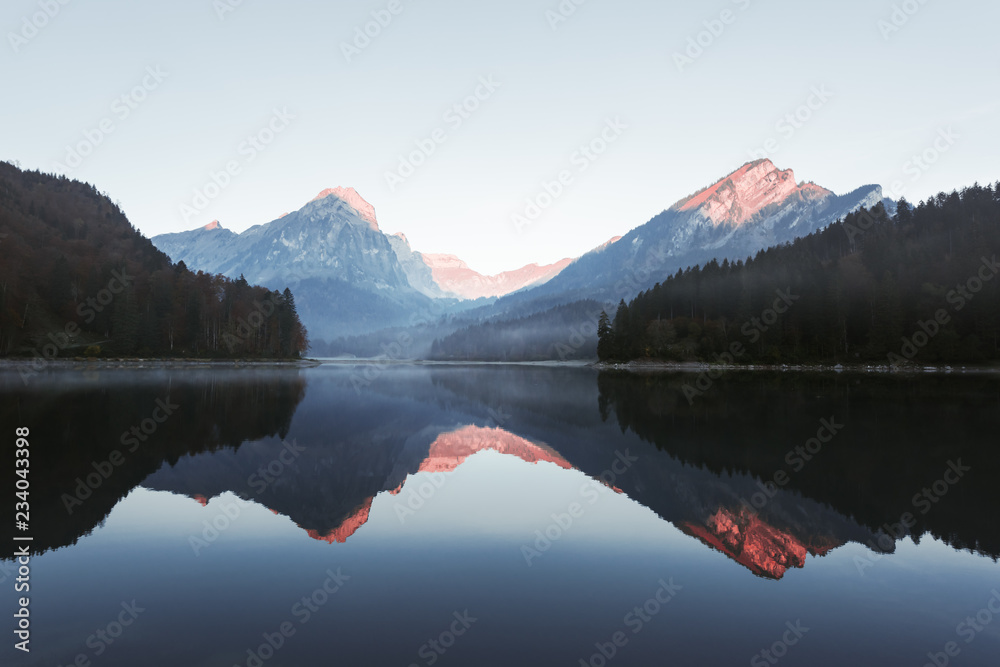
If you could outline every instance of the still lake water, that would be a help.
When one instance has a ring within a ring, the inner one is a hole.
[[[0,457],[14,461],[14,428],[31,428],[31,654],[13,650],[14,571],[10,560],[0,561],[5,628],[2,665],[242,666],[743,665],[997,665],[1000,661],[1000,380],[995,377],[728,374],[690,405],[681,388],[694,376],[635,377],[582,368],[399,366],[365,377],[361,368],[329,365],[311,369],[207,369],[58,372],[23,383],[16,374],[0,374]]]

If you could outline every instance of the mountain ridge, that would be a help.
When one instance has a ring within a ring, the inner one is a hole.
[[[632,297],[680,269],[714,260],[739,260],[812,233],[863,207],[869,208],[884,200],[880,185],[866,185],[842,196],[811,182],[797,182],[794,172],[765,159],[749,162],[640,225],[580,257],[542,266],[532,264],[491,276],[478,273],[456,255],[415,252],[405,234],[387,235],[379,225],[374,207],[353,188],[337,187],[323,190],[300,210],[236,235],[216,221],[198,230],[157,236],[152,241],[169,256],[196,269],[237,276],[279,289],[289,285],[296,289],[302,313],[314,339],[330,340],[408,326],[410,322],[462,310],[471,323],[506,317],[522,318],[577,301],[592,299],[610,304]]]
[[[547,283],[514,297],[520,301],[560,293],[573,298],[604,298],[612,302],[631,296],[677,270],[715,259],[719,261],[745,259],[764,249],[808,235],[863,207],[871,207],[883,200],[881,185],[863,186],[845,195],[839,195],[813,184],[795,185],[791,170],[780,171],[767,159],[746,164],[713,184],[681,200],[643,224],[629,231],[616,243],[584,255]],[[748,189],[745,181],[733,182],[742,175],[750,176],[770,185],[775,178],[787,184],[771,191],[780,193],[756,199],[757,208],[749,209],[741,205],[745,199],[725,196],[730,191],[736,195],[745,195]],[[719,210],[727,204],[734,217],[722,217]],[[556,305],[546,300],[546,306]]]
[[[609,313],[620,300],[629,300],[677,272],[716,261],[742,261],[763,251],[823,229],[854,211],[884,203],[888,211],[894,209],[895,203],[884,199],[881,185],[862,186],[843,196],[811,183],[796,184],[792,170],[780,170],[767,159],[748,163],[627,232],[619,241],[586,253],[546,283],[502,297],[493,303],[462,314],[467,328],[444,332],[432,345],[432,358],[458,360],[518,360],[522,350],[531,350],[533,360],[541,350],[548,349],[548,359],[596,358],[597,338],[593,326],[601,309],[576,308],[588,314],[574,325],[566,322],[567,307],[587,301],[602,302]],[[531,319],[532,328],[512,337],[511,325]],[[496,336],[490,329],[503,329],[506,335]]]
[[[431,300],[457,301],[499,297],[550,280],[573,261],[569,258],[545,267],[533,264],[489,277],[476,272],[457,257],[414,252],[404,234],[386,235],[379,226],[375,208],[353,188],[338,187],[325,189],[297,211],[237,233],[226,228],[217,220],[197,229],[157,236],[151,239],[160,251],[194,269],[257,282],[280,290],[287,286],[296,288],[299,307],[314,338],[331,340],[339,336],[360,335],[389,326],[401,326],[430,311]],[[374,311],[361,317],[350,309],[359,307]]]

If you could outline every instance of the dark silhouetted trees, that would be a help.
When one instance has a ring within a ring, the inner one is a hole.
[[[627,304],[622,302],[610,327],[601,327],[600,355],[603,360],[655,359],[717,361],[737,342],[742,349],[738,363],[858,362],[971,363],[1000,360],[1000,277],[995,259],[1000,249],[1000,182],[995,187],[975,185],[960,192],[942,193],[914,207],[903,199],[894,218],[880,205],[847,216],[844,220],[792,243],[766,250],[744,262],[714,262],[677,272]]]
[[[290,291],[282,293],[217,276],[191,272],[182,264],[174,265],[131,225],[120,208],[91,185],[37,172],[25,172],[0,161],[0,356],[82,356],[87,349],[115,356],[296,358],[309,346]]]

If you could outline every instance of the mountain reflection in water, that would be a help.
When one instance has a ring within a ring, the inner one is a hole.
[[[350,365],[309,369],[228,369],[52,373],[27,386],[0,372],[0,427],[32,426],[32,563],[39,652],[31,664],[70,664],[94,629],[92,624],[134,597],[151,611],[100,659],[105,666],[141,664],[152,653],[175,665],[247,664],[247,649],[286,618],[289,607],[339,568],[352,579],[269,664],[324,665],[333,653],[349,664],[426,664],[417,649],[465,608],[480,620],[444,659],[451,664],[508,665],[531,653],[529,664],[578,664],[623,626],[623,615],[669,581],[684,588],[615,659],[615,665],[651,665],[667,654],[678,665],[743,664],[799,618],[812,630],[785,660],[790,664],[915,664],[954,637],[955,625],[991,598],[1000,540],[994,485],[1000,473],[1000,388],[993,377],[727,374],[693,403],[684,398],[685,375],[632,376],[578,368],[407,366],[389,368],[366,389],[356,392]],[[132,451],[127,437],[159,401],[179,407]],[[998,644],[990,629],[961,654],[964,665],[992,664]],[[834,436],[807,446],[824,421],[844,425]],[[199,549],[189,543],[208,525],[219,528]],[[243,503],[238,520],[223,514],[231,503]],[[569,528],[566,517],[576,503],[583,508]],[[939,480],[956,467],[964,472],[947,484]],[[0,455],[13,457],[12,442],[2,441]]]

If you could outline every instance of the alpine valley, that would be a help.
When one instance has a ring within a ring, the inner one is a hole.
[[[153,237],[155,247],[190,269],[249,281],[276,290],[291,289],[313,345],[313,354],[377,356],[381,346],[408,331],[406,357],[468,358],[460,331],[479,326],[515,331],[499,358],[549,359],[595,358],[597,341],[594,325],[600,311],[632,297],[680,269],[713,260],[740,260],[820,230],[850,213],[882,203],[890,212],[896,204],[884,199],[880,185],[867,185],[841,196],[813,183],[797,183],[792,170],[781,170],[767,159],[747,164],[630,231],[608,229],[622,234],[583,256],[546,266],[531,265],[492,276],[481,275],[456,256],[424,253],[411,248],[405,234],[387,235],[380,227],[374,207],[352,188],[326,189],[299,210],[237,234],[216,221],[196,230]],[[575,345],[557,348],[576,329]]]

